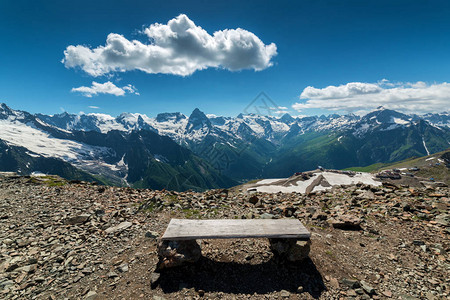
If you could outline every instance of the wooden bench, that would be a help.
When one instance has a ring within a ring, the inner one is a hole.
[[[160,260],[158,266],[159,269],[181,265],[187,262],[196,262],[201,256],[201,249],[195,239],[220,239],[243,238],[268,238],[270,242],[271,248],[274,253],[285,257],[291,261],[297,261],[303,259],[308,255],[310,247],[310,232],[296,219],[228,219],[206,220],[172,219],[169,224],[164,234],[161,238],[161,242],[158,248],[158,253]]]

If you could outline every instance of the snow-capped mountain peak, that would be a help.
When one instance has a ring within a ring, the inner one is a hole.
[[[196,108],[189,117],[179,113],[162,113],[153,118],[141,113],[123,113],[116,117],[104,114],[56,114],[52,116],[13,110],[4,104],[0,104],[0,154],[14,148],[23,155],[38,159],[57,159],[93,174],[106,174],[115,180],[139,181],[144,171],[143,166],[151,167],[153,163],[169,164],[179,167],[186,163],[185,157],[194,154],[207,161],[211,166],[226,167],[230,176],[238,180],[254,178],[269,170],[281,172],[285,169],[291,172],[308,166],[309,160],[315,159],[314,167],[329,155],[335,158],[329,162],[338,166],[344,156],[346,164],[369,164],[377,161],[403,158],[418,154],[438,151],[448,146],[450,131],[444,124],[448,124],[449,114],[406,115],[389,109],[378,109],[362,117],[354,115],[338,115],[298,117],[294,118],[287,114],[280,117],[251,114],[242,114],[234,118],[206,114]],[[305,157],[300,157],[304,151],[313,151]],[[281,161],[282,168],[277,168],[277,160]],[[400,148],[393,157],[391,153]],[[310,146],[305,146],[309,141],[313,141]],[[134,160],[134,167],[129,164]]]
[[[200,130],[204,132],[208,132],[212,127],[212,125],[210,121],[206,115],[201,111],[197,108],[196,107],[189,117],[188,122],[186,126],[186,132],[188,133],[192,133],[193,131]]]
[[[65,130],[92,131],[104,133],[115,130],[128,132],[134,130],[148,130],[153,131],[161,135],[169,137],[180,144],[195,143],[204,139],[208,136],[214,139],[221,139],[224,144],[229,140],[244,139],[251,136],[266,140],[273,143],[278,143],[287,136],[299,135],[311,132],[321,132],[351,130],[353,135],[359,137],[370,131],[379,130],[385,131],[404,126],[411,126],[419,121],[424,120],[439,128],[450,127],[450,117],[449,113],[427,114],[423,116],[408,115],[381,107],[375,110],[362,117],[353,114],[343,115],[336,114],[316,116],[299,117],[293,118],[290,114],[285,114],[280,117],[268,116],[253,114],[240,114],[236,117],[226,117],[206,114],[197,108],[188,117],[178,112],[172,113],[160,113],[154,118],[138,113],[123,113],[116,117],[104,114],[95,113],[75,115],[66,113],[56,114],[52,116],[38,114],[34,116],[46,123]],[[0,104],[0,118],[23,118],[27,116],[24,112],[14,111],[4,104]]]
[[[187,118],[185,115],[178,112],[174,112],[176,113],[159,113],[156,118],[155,121],[158,122],[179,122]]]

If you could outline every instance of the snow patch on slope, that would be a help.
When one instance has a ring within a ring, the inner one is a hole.
[[[381,185],[381,182],[375,180],[374,176],[369,173],[357,173],[353,176],[332,172],[323,172],[317,173],[306,180],[300,180],[300,179],[292,184],[286,185],[285,184],[290,178],[282,179],[265,179],[257,182],[255,187],[257,192],[274,193],[282,192],[283,193],[290,193],[294,192],[299,193],[305,193],[307,189],[317,178],[318,174],[323,176],[324,178],[331,186],[327,187],[318,185],[311,191],[318,191],[331,189],[332,186],[357,184],[359,182],[370,185],[377,186]],[[278,185],[273,183],[278,182]]]
[[[427,153],[427,155],[430,155],[430,153],[427,147],[425,142],[424,137],[422,137],[423,145]]]
[[[401,125],[406,125],[410,123],[409,121],[394,117],[393,120],[394,123]]]
[[[39,130],[30,123],[26,124],[16,121],[0,120],[0,138],[11,145],[24,147],[33,153],[41,155],[45,157],[53,157],[72,162],[80,160],[91,159],[96,159],[106,154],[109,154],[111,150],[108,148],[95,146],[91,146],[86,144],[73,141],[55,138],[48,134]]]
[[[112,130],[126,131],[125,127],[121,124],[117,122],[115,118],[111,116],[106,114],[95,113],[86,114],[89,116],[94,116],[98,120],[96,123],[97,128],[99,129],[101,133],[106,133]]]

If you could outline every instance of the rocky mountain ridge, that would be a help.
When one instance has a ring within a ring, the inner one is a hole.
[[[148,130],[136,130],[129,132],[117,130],[111,130],[105,133],[94,131],[69,131],[47,123],[35,116],[26,112],[13,110],[2,104],[0,112],[0,170],[17,172],[26,175],[36,171],[57,174],[69,179],[96,180],[106,184],[125,185],[132,185],[136,187],[146,187],[176,189],[180,190],[193,189],[202,189],[234,185],[235,181],[223,176],[209,164],[185,148],[180,146],[169,138]],[[57,169],[55,165],[65,166]]]
[[[122,184],[140,187],[161,188],[169,184],[172,189],[181,190],[190,188],[199,189],[230,186],[238,182],[243,182],[257,178],[287,177],[296,172],[314,169],[319,165],[334,169],[392,162],[415,156],[422,156],[447,149],[450,141],[450,131],[444,114],[431,114],[423,117],[406,115],[395,111],[380,108],[362,117],[351,115],[342,116],[338,115],[305,117],[297,118],[286,114],[281,117],[239,114],[236,118],[207,115],[196,108],[189,117],[179,113],[163,113],[152,119],[142,114],[123,113],[116,118],[102,114],[89,114],[73,115],[66,113],[50,116],[17,111],[3,104],[0,107],[0,138],[7,147],[22,147],[20,158],[0,168],[4,171],[19,171],[29,175],[32,171],[48,172],[34,168],[33,157],[55,158],[72,166],[72,171],[58,174],[67,178],[77,179],[66,175],[82,171],[105,183]],[[172,155],[179,152],[186,158],[182,162]],[[135,162],[134,167],[130,168],[130,162]],[[143,160],[144,167],[137,165]],[[131,149],[132,144],[137,150]]]
[[[68,130],[94,131],[105,132],[115,130],[129,131],[137,129],[144,129],[153,130],[162,135],[166,135],[178,141],[198,138],[200,133],[196,136],[189,136],[194,130],[205,129],[202,134],[207,134],[213,127],[229,134],[235,135],[240,133],[239,129],[243,123],[249,127],[254,135],[274,142],[291,130],[292,126],[298,126],[303,133],[311,131],[320,131],[364,128],[368,125],[389,124],[383,128],[389,130],[401,125],[409,125],[420,120],[424,120],[437,127],[450,127],[450,118],[448,112],[419,115],[407,115],[381,107],[376,110],[362,117],[354,114],[340,115],[336,114],[304,117],[293,117],[287,113],[280,116],[269,116],[250,114],[239,114],[236,118],[211,115],[207,115],[196,108],[189,117],[180,113],[160,113],[155,118],[151,118],[144,114],[136,113],[123,113],[115,118],[110,115],[95,113],[75,115],[66,112],[59,114],[51,115],[35,114],[39,118],[49,124]]]

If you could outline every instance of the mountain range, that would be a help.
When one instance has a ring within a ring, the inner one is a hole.
[[[414,156],[421,156],[448,149],[450,139],[450,113],[418,115],[408,115],[381,107],[362,117],[353,114],[320,116],[294,117],[288,114],[277,116],[267,116],[252,114],[240,114],[236,117],[226,117],[206,114],[196,108],[189,116],[179,113],[162,113],[153,118],[137,113],[123,113],[116,117],[95,113],[78,115],[66,113],[52,115],[34,114],[12,109],[5,104],[0,104],[0,170],[29,174],[33,172],[53,173],[69,179],[94,180],[107,184],[124,185],[160,189],[164,188],[178,190],[226,187],[255,178],[286,177],[296,172],[314,169],[319,165],[328,168],[342,168],[397,161]]]

